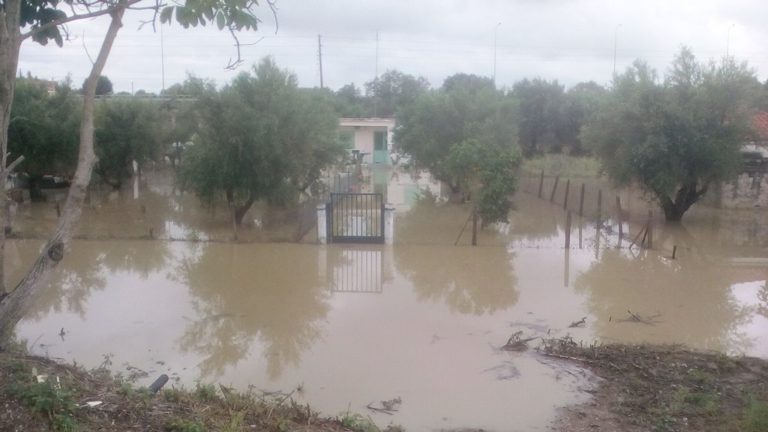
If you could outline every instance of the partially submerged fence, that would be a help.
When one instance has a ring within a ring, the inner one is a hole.
[[[601,236],[616,236],[616,248],[639,246],[646,248],[653,248],[653,223],[654,219],[652,207],[633,190],[617,190],[593,178],[562,178],[558,175],[548,177],[543,170],[537,173],[525,173],[522,178],[521,189],[553,204],[566,213],[565,236],[565,247],[570,249],[570,240],[573,220],[578,216],[580,229],[583,221],[594,221],[598,242]]]

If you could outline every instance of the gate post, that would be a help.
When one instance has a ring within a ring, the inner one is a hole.
[[[386,203],[384,210],[384,236],[385,244],[389,245],[393,245],[394,233],[394,215],[395,209],[392,204]]]
[[[327,204],[321,204],[317,206],[317,227],[318,243],[323,244],[327,244],[327,212],[326,208]]]

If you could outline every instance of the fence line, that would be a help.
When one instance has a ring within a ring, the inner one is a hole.
[[[599,182],[599,179],[591,178],[580,180],[578,202],[570,198],[571,178],[566,178],[565,187],[559,190],[561,180],[560,175],[548,176],[542,169],[539,173],[524,172],[521,179],[521,190],[543,199],[548,192],[548,200],[555,208],[559,207],[565,212],[568,220],[572,212],[578,215],[581,219],[594,220],[597,231],[600,235],[603,231],[613,233],[615,228],[618,232],[617,248],[621,248],[623,240],[627,239],[630,248],[635,245],[651,248],[653,241],[653,214],[650,206],[645,203],[638,204],[639,200],[630,189],[618,190],[605,186],[607,195],[615,195],[615,208],[608,205],[603,208],[603,188],[600,184],[590,185],[590,180]],[[648,210],[648,215],[633,213],[633,198],[639,211]],[[570,233],[566,233],[566,245],[570,246]],[[634,241],[631,233],[636,233]],[[574,184],[580,179],[573,179]],[[566,222],[566,231],[569,228]]]

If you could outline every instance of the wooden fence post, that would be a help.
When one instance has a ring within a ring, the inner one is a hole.
[[[541,198],[542,198],[543,189],[544,175],[544,171],[542,168],[540,175],[539,187],[538,192],[538,197]]]
[[[477,244],[477,211],[473,209],[472,218],[472,246],[476,246]]]
[[[597,205],[597,216],[598,224],[600,223],[601,219],[602,196],[602,190],[600,189],[598,190]]]
[[[584,201],[585,189],[585,185],[583,182],[581,185],[580,195],[579,208],[579,216],[583,218],[583,209]]]
[[[559,181],[559,176],[560,175],[556,176],[555,180],[551,194],[550,198],[550,202],[554,202],[554,200],[555,196]]]
[[[567,210],[568,206],[568,202],[570,186],[570,179],[568,179],[566,183],[566,187],[564,201],[563,208]]]
[[[647,245],[648,249],[652,249],[653,247],[653,222],[652,220],[653,214],[652,210],[649,210],[648,217],[648,235],[647,239],[648,241]]]
[[[569,212],[568,210],[566,218],[565,235],[565,249],[569,249],[570,247],[571,228],[572,222],[572,218],[570,210]]]
[[[623,235],[622,210],[620,196],[616,195],[617,222],[618,220],[618,237],[617,248],[621,248],[622,241]]]

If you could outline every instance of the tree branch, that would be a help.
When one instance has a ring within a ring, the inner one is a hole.
[[[7,176],[8,174],[12,173],[15,168],[22,162],[23,162],[25,158],[22,154],[22,156],[20,156],[16,159],[10,164],[5,169],[2,174]]]
[[[228,29],[232,37],[235,41],[235,45],[237,53],[237,58],[234,62],[230,59],[228,65],[224,68],[228,70],[233,70],[237,68],[243,61],[241,57],[241,45],[239,40],[231,24]]]
[[[74,14],[62,19],[54,20],[52,21],[31,29],[27,32],[22,34],[20,40],[22,41],[48,29],[62,25],[71,22],[79,20],[97,17],[109,14],[118,9],[129,7],[143,0],[128,0],[124,3],[117,3],[103,9],[82,14]],[[86,8],[90,11],[89,7]]]

